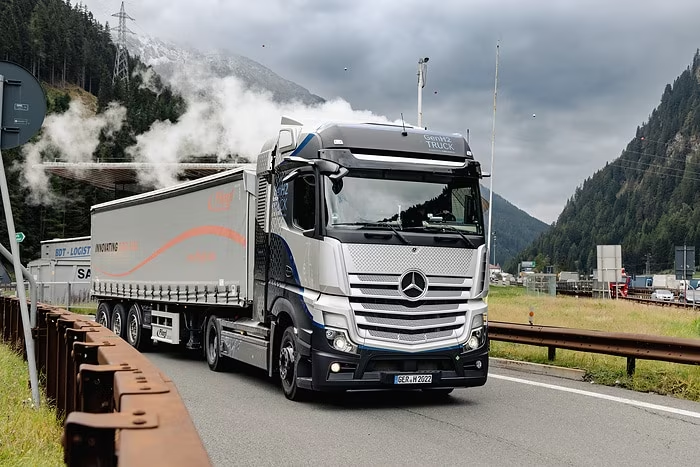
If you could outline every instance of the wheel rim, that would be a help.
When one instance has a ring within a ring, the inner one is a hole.
[[[213,364],[216,360],[218,345],[218,336],[215,327],[211,326],[210,329],[208,343],[208,361]]]
[[[279,360],[280,378],[287,387],[291,386],[293,382],[294,372],[295,353],[294,344],[289,338],[285,338],[281,346]]]
[[[113,331],[117,336],[121,335],[122,325],[121,315],[119,313],[115,313],[113,320],[114,320],[113,325]]]
[[[132,314],[129,318],[127,330],[130,343],[135,344],[138,338],[138,321],[136,315]]]
[[[97,319],[98,324],[103,325],[101,326],[107,327],[107,320],[106,311],[105,313],[104,311],[99,313],[98,320]]]

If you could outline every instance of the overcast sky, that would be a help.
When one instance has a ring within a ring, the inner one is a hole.
[[[422,1],[410,0],[197,0],[132,0],[125,2],[128,13],[137,20],[128,26],[134,31],[204,50],[227,50],[250,58],[325,98],[342,97],[356,109],[366,110],[398,120],[402,111],[407,121],[417,122],[417,62],[420,57],[429,57],[427,84],[423,92],[424,124],[431,129],[464,133],[469,128],[471,146],[487,172],[491,166],[491,139],[496,43],[501,40],[493,189],[512,203],[547,223],[554,222],[577,186],[618,155],[658,103],[665,84],[673,81],[691,62],[693,54],[700,45],[700,2],[696,0],[651,1],[647,0],[584,1],[546,0],[475,1],[461,0]],[[102,23],[117,11],[121,3],[116,0],[83,0]]]

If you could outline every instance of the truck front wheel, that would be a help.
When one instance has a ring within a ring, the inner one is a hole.
[[[298,401],[305,400],[308,396],[308,392],[298,387],[297,382],[297,363],[299,356],[298,351],[297,338],[294,332],[294,328],[290,325],[284,331],[281,340],[279,350],[279,375],[283,391],[285,395],[289,400]]]

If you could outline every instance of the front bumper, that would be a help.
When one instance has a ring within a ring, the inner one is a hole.
[[[362,349],[356,354],[337,352],[329,347],[320,349],[313,347],[311,351],[312,376],[308,378],[299,378],[298,383],[300,387],[320,391],[363,389],[405,389],[470,387],[481,386],[486,383],[488,371],[488,340],[483,346],[475,350],[466,352],[461,348],[456,348],[416,353]],[[402,375],[432,375],[431,383],[413,384],[395,384],[395,376]],[[332,363],[340,364],[340,371],[335,373],[330,370]]]

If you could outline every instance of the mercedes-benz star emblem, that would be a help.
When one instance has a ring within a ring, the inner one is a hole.
[[[408,271],[399,279],[399,290],[404,296],[410,300],[417,300],[423,297],[427,290],[427,279],[425,275],[418,271]]]

